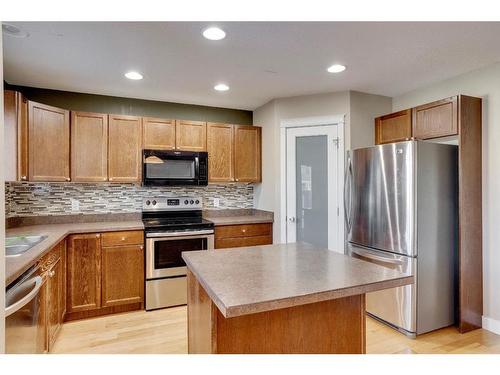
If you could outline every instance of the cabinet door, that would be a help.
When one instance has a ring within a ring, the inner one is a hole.
[[[60,320],[62,322],[64,322],[66,313],[66,308],[67,286],[67,248],[66,239],[60,243],[61,253],[60,259],[61,267],[61,274],[62,274],[60,282],[61,282],[60,289],[61,290],[59,302]]]
[[[175,149],[175,120],[171,120],[151,118],[145,117],[147,118],[143,118],[143,145],[144,149],[165,150],[171,150]]]
[[[48,301],[47,315],[48,333],[48,348],[50,352],[55,340],[58,332],[61,327],[62,323],[61,308],[60,303],[62,291],[63,275],[63,271],[61,259],[59,258],[48,271],[47,289]]]
[[[235,175],[235,181],[242,182],[261,182],[261,128],[256,126],[236,125],[234,127],[234,153]]]
[[[128,246],[104,247],[102,249],[102,307],[107,307],[135,303],[143,303],[144,283],[144,256],[143,245],[132,245]]]
[[[375,144],[381,144],[409,140],[412,136],[412,121],[411,110],[410,109],[375,118]]]
[[[109,181],[116,182],[139,182],[141,179],[141,170],[142,158],[141,154],[142,136],[142,122],[140,117],[129,116],[109,115],[109,127],[108,166],[108,171]]]
[[[426,139],[449,136],[458,134],[458,114],[457,97],[453,97],[441,100],[414,108],[413,121],[413,133],[415,138],[420,139]]]
[[[177,120],[176,123],[176,149],[184,150],[189,151],[206,151],[206,122],[195,121]]]
[[[70,132],[69,111],[54,107],[30,101],[28,118],[29,126],[29,181],[70,181]]]
[[[71,112],[71,175],[72,181],[91,182],[107,181],[107,158],[108,136],[108,116],[105,114],[81,112]]]
[[[207,123],[207,144],[209,171],[209,182],[223,182],[234,181],[234,170],[233,135],[233,126],[228,124],[212,123]]]
[[[85,234],[83,235],[71,235],[68,240],[67,263],[67,312],[74,312],[98,309],[101,305],[101,257],[100,234]]]

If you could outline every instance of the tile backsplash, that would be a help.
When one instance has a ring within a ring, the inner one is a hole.
[[[5,188],[6,200],[6,217],[37,216],[73,214],[89,214],[131,212],[141,212],[142,198],[146,196],[179,195],[197,195],[203,198],[204,209],[253,208],[253,185],[232,183],[224,184],[211,184],[205,187],[146,187],[133,184],[91,183],[41,183],[19,182],[6,182]],[[219,198],[219,207],[214,207],[214,198]]]

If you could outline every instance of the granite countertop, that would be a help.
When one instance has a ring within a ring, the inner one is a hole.
[[[207,210],[202,213],[204,218],[213,222],[215,226],[245,224],[268,223],[272,223],[274,219],[274,215],[273,212],[255,209],[225,209],[221,210]]]
[[[7,225],[6,236],[45,235],[49,237],[35,246],[19,257],[6,257],[6,268],[5,272],[6,286],[18,277],[69,234],[129,230],[144,230],[140,212],[138,213],[78,215],[38,216],[15,218],[7,219]],[[273,212],[251,209],[224,209],[222,210],[209,210],[202,212],[205,218],[213,222],[216,226],[222,225],[262,223],[273,222]]]
[[[44,255],[49,251],[69,234],[130,230],[144,230],[143,222],[140,220],[120,221],[91,222],[46,224],[17,227],[6,230],[6,237],[16,236],[39,235],[45,235],[49,237],[47,238],[21,255],[16,257],[5,257],[5,269],[6,285],[8,285],[38,261]]]
[[[232,249],[221,251],[204,251],[184,252],[182,256],[190,270],[225,317],[233,317],[328,300],[406,285],[414,282],[413,276],[405,274],[380,266],[331,251],[302,243],[280,244]]]

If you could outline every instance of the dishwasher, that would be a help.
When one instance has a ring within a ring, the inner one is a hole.
[[[27,271],[16,280],[12,285],[7,288],[6,293],[5,324],[5,353],[10,354],[20,353],[25,354],[43,353],[45,348],[45,324],[44,309],[41,308],[41,294],[43,291],[42,287],[44,284],[42,277],[38,275],[38,267],[34,266]]]

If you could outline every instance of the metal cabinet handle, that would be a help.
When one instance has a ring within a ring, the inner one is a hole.
[[[288,218],[289,222],[294,223],[296,220],[296,218],[294,217],[290,217]]]
[[[55,275],[55,271],[53,270],[49,272],[49,277],[51,278]]]
[[[144,248],[144,246],[142,245],[138,248],[141,250],[145,249]]]
[[[69,182],[71,180],[68,176],[65,180]]]
[[[21,181],[27,181],[27,176],[21,176]]]
[[[100,234],[96,234],[96,238],[100,238]]]
[[[121,237],[121,241],[125,241],[126,239],[126,237]]]

